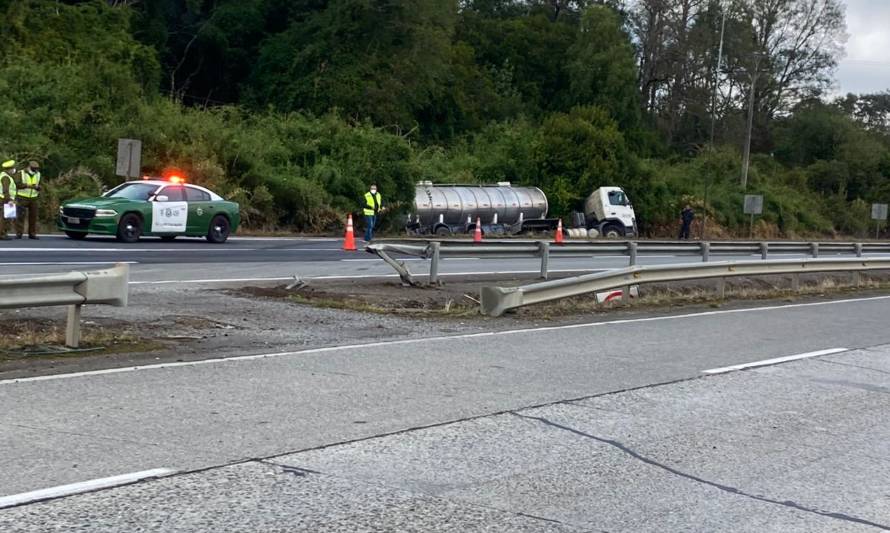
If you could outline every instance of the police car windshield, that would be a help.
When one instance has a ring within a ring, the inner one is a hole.
[[[158,185],[146,183],[125,183],[102,195],[107,198],[119,198],[123,199],[147,201],[155,193],[159,187]]]

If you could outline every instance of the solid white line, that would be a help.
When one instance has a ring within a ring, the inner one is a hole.
[[[211,248],[112,248],[12,248],[4,248],[0,245],[0,252],[38,252],[42,253],[49,252],[63,252],[76,253],[80,252],[89,253],[116,252],[153,253],[158,252],[184,252],[193,253],[212,249]],[[228,252],[233,251],[258,251],[254,248],[226,248],[224,251]],[[218,248],[212,248],[214,250],[221,250]]]
[[[175,473],[172,469],[160,468],[121,475],[43,489],[4,497],[0,497],[0,509],[64,497],[109,488],[130,484],[146,479],[162,477]]]
[[[618,320],[578,324],[475,333],[469,334],[375,342],[371,343],[335,346],[297,351],[217,358],[185,362],[161,363],[157,364],[61,374],[9,379],[0,381],[0,385],[58,380],[90,376],[124,373],[138,371],[228,363],[274,358],[366,349],[376,347],[406,345],[489,337],[495,337],[522,334],[609,326],[686,319],[696,319],[701,317],[748,313],[759,313],[767,311],[790,309],[887,300],[890,296],[864,298],[749,308],[701,312],[677,315]]]
[[[132,264],[139,264],[139,262],[133,261],[105,261],[99,262],[74,261],[70,262],[22,262],[0,263],[0,266],[64,266],[91,265],[111,265],[119,263]]]
[[[701,373],[711,375],[720,374],[752,368],[774,365],[787,362],[839,353],[849,351],[847,348],[834,348],[787,356],[736,365],[714,369],[705,370]]]

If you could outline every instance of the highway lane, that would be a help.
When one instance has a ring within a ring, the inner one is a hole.
[[[160,468],[186,471],[286,453],[435,424],[700,376],[703,370],[776,357],[833,348],[862,348],[890,343],[886,317],[890,309],[890,297],[706,312],[689,315],[666,315],[601,323],[379,343],[198,363],[188,363],[0,382],[0,468],[0,496],[105,477]]]

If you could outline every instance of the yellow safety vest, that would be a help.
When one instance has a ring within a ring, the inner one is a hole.
[[[9,196],[11,200],[15,200],[17,194],[17,190],[15,182],[13,178],[8,173],[0,171],[0,200],[3,196],[3,179],[8,180],[8,188]]]
[[[362,213],[366,216],[375,216],[379,211],[382,206],[382,198],[379,192],[374,195],[370,192],[365,193],[365,207]]]
[[[24,198],[36,198],[39,193],[36,188],[40,183],[41,176],[40,172],[37,172],[32,175],[25,170],[21,170],[21,182],[24,187],[18,194],[19,197]]]

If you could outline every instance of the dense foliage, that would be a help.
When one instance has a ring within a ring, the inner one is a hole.
[[[543,187],[556,215],[568,215],[598,185],[619,185],[629,190],[643,228],[649,234],[671,233],[681,204],[690,203],[709,214],[711,235],[746,232],[741,205],[745,193],[765,194],[767,205],[757,230],[764,236],[843,233],[862,234],[868,229],[868,203],[890,199],[890,92],[830,99],[826,92],[841,49],[845,22],[839,0],[587,0],[0,0],[0,157],[42,160],[47,187],[43,218],[50,221],[59,201],[118,183],[113,164],[118,137],[142,138],[147,173],[175,165],[191,177],[242,203],[247,225],[257,228],[283,227],[311,231],[336,227],[345,212],[355,210],[365,184],[375,180],[389,201],[408,206],[416,180],[472,183],[506,181]],[[750,111],[753,153],[747,189],[740,186],[742,155]],[[721,25],[725,19],[725,47],[717,69]]]

